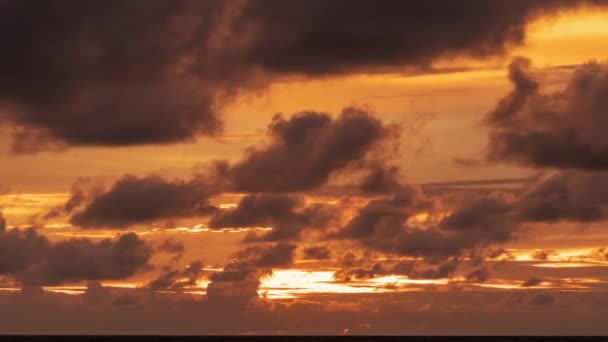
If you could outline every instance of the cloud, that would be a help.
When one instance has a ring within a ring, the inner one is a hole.
[[[108,227],[122,228],[141,223],[146,223],[158,220],[179,217],[202,216],[210,214],[216,209],[208,201],[209,197],[215,193],[215,185],[202,176],[196,177],[189,181],[175,180],[170,180],[154,175],[139,177],[131,175],[126,175],[120,179],[107,191],[99,192],[87,200],[83,208],[75,210],[70,219],[70,223],[84,229]],[[79,196],[76,192],[72,197]]]
[[[548,94],[541,92],[541,85],[531,70],[531,60],[517,57],[510,65],[510,79],[514,86],[514,90],[500,102],[494,110],[487,115],[485,122],[490,130],[487,151],[489,161],[502,162],[511,162],[538,168],[552,168],[582,170],[604,170],[608,168],[608,141],[602,129],[608,122],[605,115],[608,105],[605,94],[608,86],[608,69],[605,64],[590,62],[577,68],[563,89]]]
[[[244,17],[251,20],[257,29],[247,50],[247,57],[267,69],[282,73],[291,72],[319,75],[341,73],[407,65],[429,66],[434,59],[444,56],[465,55],[476,57],[494,56],[506,52],[510,46],[523,44],[525,37],[526,24],[537,16],[568,7],[576,7],[583,2],[553,1],[528,2],[524,1],[492,2],[471,1],[464,4],[458,1],[437,1],[410,3],[388,1],[379,7],[364,1],[343,1],[328,2],[318,1],[303,3],[296,1],[254,1],[245,11]]]
[[[83,238],[73,238],[53,243],[33,230],[24,230],[15,229],[0,234],[0,274],[9,276],[20,282],[28,284],[58,284],[88,280],[109,280],[124,279],[150,267],[149,262],[152,255],[152,248],[134,233],[123,234],[115,239],[104,239],[97,242]]]
[[[5,118],[27,129],[15,135],[14,148],[18,151],[29,145],[29,152],[46,148],[44,140],[55,140],[74,145],[126,145],[142,143],[162,143],[187,140],[198,133],[213,134],[221,127],[220,120],[212,109],[215,90],[223,81],[209,69],[200,69],[204,62],[198,53],[205,49],[210,49],[211,27],[221,26],[221,6],[215,1],[202,3],[190,2],[176,4],[166,1],[155,1],[143,7],[139,1],[115,2],[102,6],[94,1],[85,1],[69,5],[60,1],[51,1],[44,4],[16,1],[3,1],[0,5],[5,28],[0,39],[4,48],[17,52],[11,56],[4,56],[0,61],[0,70],[4,76],[0,85],[0,100],[10,108]],[[32,136],[38,140],[33,144],[29,143]],[[217,62],[215,68],[222,67]]]
[[[532,277],[522,283],[521,287],[533,287],[541,284],[544,281],[540,278],[536,277]]]
[[[4,233],[6,230],[6,220],[3,215],[3,213],[0,209],[0,234]]]
[[[231,310],[235,310],[239,311],[254,300],[259,297],[257,292],[260,284],[260,279],[271,274],[273,268],[286,268],[293,264],[296,245],[282,242],[274,244],[268,244],[251,246],[239,251],[235,255],[235,260],[224,267],[223,271],[209,275],[211,281],[207,287],[207,293],[206,302],[213,307],[222,307]]]
[[[445,260],[439,263],[432,263],[422,260],[392,260],[377,261],[368,256],[355,261],[356,266],[348,262],[342,264],[342,269],[334,273],[334,278],[339,281],[344,281],[361,280],[384,276],[399,275],[404,275],[411,279],[439,279],[452,277],[458,267],[460,262],[456,259]],[[484,273],[480,272],[471,276],[477,275],[482,277]]]
[[[596,260],[607,261],[608,261],[608,248],[605,248],[603,247],[589,253],[589,257]]]
[[[524,226],[537,223],[554,224],[560,222],[600,222],[607,219],[608,202],[606,185],[608,178],[604,172],[564,171],[547,175],[541,175],[525,180],[516,180],[522,186],[516,191],[493,190],[486,192],[459,192],[455,190],[450,193],[433,193],[433,185],[399,195],[376,198],[357,210],[352,218],[335,232],[327,232],[327,238],[357,242],[363,247],[384,253],[425,258],[428,262],[463,256],[464,252],[508,242],[518,237]],[[535,254],[534,258],[546,258],[550,255],[545,250]]]
[[[272,241],[297,239],[304,229],[322,229],[335,219],[336,211],[332,206],[321,204],[305,204],[304,196],[281,194],[255,194],[243,197],[236,208],[219,211],[210,219],[209,226],[216,229],[225,228],[248,227],[272,227],[272,231],[261,236],[250,235],[246,238],[250,241]]]
[[[13,137],[13,149],[17,152],[32,152],[74,145],[118,146],[189,141],[200,135],[216,135],[222,130],[222,119],[219,113],[225,104],[243,91],[259,91],[273,81],[291,75],[318,76],[410,68],[433,71],[432,62],[440,58],[462,55],[479,58],[504,54],[510,47],[524,44],[526,25],[536,17],[579,6],[588,1],[506,1],[502,2],[470,1],[465,5],[458,1],[431,1],[417,4],[389,1],[380,7],[367,1],[269,1],[184,1],[177,3],[161,0],[143,3],[136,0],[100,4],[92,0],[69,4],[56,0],[44,2],[8,0],[0,2],[0,21],[4,23],[0,39],[4,50],[15,52],[0,57],[0,105],[6,108],[0,118],[16,127]]]
[[[328,246],[321,245],[319,246],[306,246],[303,250],[303,258],[307,260],[324,260],[331,259],[332,255],[332,254]]]
[[[485,282],[490,278],[490,274],[488,270],[486,268],[482,268],[471,272],[467,274],[465,278],[467,282],[481,283]]]
[[[2,245],[0,252],[2,255],[0,258],[0,274],[16,274],[21,273],[39,260],[45,258],[50,246],[50,242],[44,237],[39,235],[33,230],[21,231],[17,230],[4,231],[0,236],[0,245]]]
[[[295,244],[281,242],[273,245],[259,246],[261,245],[249,247],[237,253],[237,257],[241,263],[251,267],[268,268],[289,267],[293,262],[294,252],[296,248]]]
[[[608,206],[608,172],[587,172],[563,171],[540,179],[529,186],[529,190],[522,195],[518,204],[518,215],[521,220],[532,222],[557,222],[561,221],[590,222],[600,221],[606,219]]]
[[[406,275],[410,278],[415,279],[435,279],[451,277],[458,268],[459,262],[456,258],[450,260],[444,261],[438,264],[431,264],[417,260],[400,261],[394,264],[389,273],[390,274],[397,274]]]
[[[264,238],[274,240],[296,238],[302,229],[309,227],[322,228],[335,216],[327,205],[315,204],[304,206],[304,199],[295,195],[280,195],[286,192],[310,191],[325,185],[333,174],[353,176],[362,171],[370,173],[357,186],[365,193],[399,192],[398,168],[387,165],[394,155],[385,151],[379,151],[383,144],[395,142],[398,137],[398,126],[384,124],[372,114],[362,109],[345,108],[336,119],[325,113],[309,112],[296,113],[287,120],[279,115],[274,117],[268,128],[268,144],[249,147],[242,158],[233,164],[223,160],[214,161],[189,181],[168,179],[155,175],[141,177],[130,175],[123,176],[108,189],[88,179],[79,179],[72,187],[72,195],[66,203],[49,211],[43,218],[47,219],[70,214],[70,223],[81,228],[122,228],[138,224],[173,218],[213,215],[210,225],[214,228],[253,226],[273,226],[274,230]],[[226,192],[250,192],[257,193],[245,197],[236,209],[219,212],[209,201],[212,196]]]
[[[542,260],[547,261],[550,257],[554,256],[558,256],[559,254],[557,251],[553,250],[536,250],[529,256],[535,260]]]
[[[171,262],[176,262],[182,258],[185,251],[185,247],[183,242],[170,238],[163,240],[160,244],[156,246],[155,251],[160,252],[164,252],[169,253],[175,255],[171,258]]]
[[[485,246],[510,240],[519,227],[518,222],[512,217],[511,196],[507,194],[497,193],[475,197],[447,207],[448,203],[439,198],[428,197],[418,189],[405,194],[372,200],[359,210],[357,214],[336,233],[330,234],[332,238],[355,241],[369,248],[386,253],[409,256],[424,257],[430,260],[442,259],[459,256],[464,250]],[[429,219],[419,223],[409,220],[418,214],[426,214]],[[453,210],[451,214],[445,217],[437,214],[449,209]]]
[[[98,196],[105,191],[103,181],[100,179],[94,179],[86,177],[80,177],[72,184],[69,199],[62,205],[51,208],[48,212],[43,215],[43,219],[52,219],[71,214],[76,209],[85,204],[91,198]]]
[[[417,208],[420,204],[420,197],[422,196],[419,189],[413,187],[405,191],[401,194],[390,197],[386,197],[372,200],[358,211],[357,215],[336,233],[337,238],[364,239],[384,232],[389,233],[402,225],[404,221],[415,213]]]
[[[383,165],[372,165],[368,174],[362,179],[360,186],[361,191],[366,194],[387,194],[397,192],[399,192],[402,186],[399,174],[399,168],[395,166]]]
[[[337,271],[333,274],[334,280],[345,282],[349,282],[354,279],[359,280],[370,279],[385,273],[382,267],[382,263],[374,263],[371,267],[367,268],[361,268],[363,267],[356,268],[342,269]]]
[[[257,192],[286,192],[310,190],[326,183],[333,173],[354,166],[363,160],[369,152],[381,142],[394,136],[396,127],[385,125],[371,113],[355,108],[345,108],[335,120],[326,113],[310,112],[299,112],[285,120],[281,115],[275,116],[269,126],[268,131],[269,143],[263,146],[249,148],[243,158],[230,167],[229,176],[236,191]]]
[[[193,286],[203,275],[203,265],[201,261],[194,261],[183,270],[169,270],[163,273],[149,283],[148,287],[154,290],[177,289],[189,286]]]

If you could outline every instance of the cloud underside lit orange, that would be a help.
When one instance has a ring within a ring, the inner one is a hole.
[[[151,0],[144,11],[136,0],[104,4],[99,0],[87,0],[68,6],[61,1],[0,0],[0,41],[11,54],[0,55],[0,317],[0,333],[169,334],[530,334],[607,334],[604,318],[608,281],[608,139],[604,131],[608,109],[608,0],[499,1],[388,1],[382,7],[365,1],[182,1]]]

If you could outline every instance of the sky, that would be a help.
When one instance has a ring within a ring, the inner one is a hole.
[[[427,0],[423,1],[371,0],[179,0],[0,0],[0,75],[0,316],[0,334],[204,334],[607,335],[608,299],[608,138],[604,131],[608,121],[608,0]]]

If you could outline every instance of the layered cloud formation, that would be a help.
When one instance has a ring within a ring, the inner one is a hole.
[[[608,253],[602,244],[608,212],[608,141],[604,132],[608,107],[608,67],[599,61],[569,67],[566,82],[548,85],[529,58],[517,57],[507,66],[511,91],[485,109],[480,128],[488,132],[482,157],[453,159],[459,165],[483,170],[500,165],[525,175],[518,178],[455,180],[418,184],[407,179],[407,161],[401,150],[411,132],[402,129],[406,122],[382,119],[393,115],[354,103],[332,113],[313,108],[272,116],[260,141],[249,144],[237,155],[195,156],[201,161],[189,177],[119,172],[103,183],[87,175],[75,181],[69,195],[57,194],[38,208],[37,194],[13,193],[0,184],[0,304],[14,315],[0,323],[3,332],[49,332],[66,324],[53,321],[55,315],[95,322],[104,317],[115,332],[142,333],[230,332],[247,333],[412,333],[555,332],[607,332],[597,317],[603,311]],[[607,6],[605,0],[406,1],[320,0],[179,1],[160,0],[0,1],[0,45],[9,52],[0,56],[0,122],[11,131],[12,152],[29,153],[72,147],[124,147],[194,141],[201,136],[222,136],[225,108],[243,94],[262,93],[278,82],[388,73],[435,73],[438,62],[503,58],[525,42],[530,23],[571,10]],[[40,305],[56,326],[24,327],[25,307]],[[560,323],[582,316],[586,323],[569,330]],[[86,321],[83,332],[100,332]],[[518,331],[504,317],[519,320]]]
[[[33,1],[3,1],[0,5],[2,26],[0,41],[4,49],[13,53],[3,55],[0,61],[0,92],[1,118],[17,127],[13,136],[13,151],[32,152],[66,145],[103,145],[107,146],[177,142],[191,140],[197,136],[218,134],[222,129],[221,107],[237,93],[260,88],[281,77],[292,75],[316,76],[402,68],[408,66],[423,69],[432,68],[432,62],[439,57],[468,56],[479,58],[504,54],[509,47],[520,45],[525,41],[527,23],[537,17],[588,4],[603,5],[603,1],[522,0],[493,2],[481,1],[427,1],[414,4],[388,0],[381,7],[369,1],[306,1],[182,1],[178,3],[164,0],[145,2],[137,0],[101,2],[87,1],[48,1],[43,4]]]

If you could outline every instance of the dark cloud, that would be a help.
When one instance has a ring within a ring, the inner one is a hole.
[[[220,28],[222,19],[221,4],[217,1],[175,3],[161,0],[145,3],[135,0],[123,1],[111,1],[102,5],[96,1],[51,1],[41,4],[31,1],[4,1],[0,4],[3,23],[0,38],[3,47],[16,53],[0,58],[0,101],[11,108],[4,117],[29,129],[15,133],[15,150],[25,152],[46,148],[44,140],[55,139],[69,144],[84,145],[125,145],[141,143],[159,143],[185,140],[199,133],[211,134],[220,128],[220,121],[213,109],[213,96],[217,94],[216,87],[225,82],[212,73],[220,71],[221,63],[213,63],[216,70],[200,68],[206,63],[213,62],[200,54],[206,49],[213,50],[211,36],[214,25]]]
[[[375,236],[376,234],[391,233],[396,230],[400,230],[404,222],[415,213],[418,208],[421,194],[418,189],[412,187],[406,192],[395,196],[372,200],[358,211],[357,215],[348,222],[336,235],[341,238],[362,239]]]
[[[4,233],[6,229],[6,220],[3,215],[3,213],[0,209],[0,234]]]
[[[536,16],[566,7],[577,6],[582,2],[553,0],[533,2],[519,0],[513,1],[488,2],[479,0],[469,1],[465,4],[460,1],[438,1],[418,2],[384,1],[381,7],[364,0],[349,1],[343,0],[328,2],[318,1],[302,2],[295,0],[262,1],[251,1],[245,12],[245,17],[253,21],[257,30],[253,35],[253,42],[246,51],[247,58],[266,68],[280,73],[293,72],[317,75],[405,65],[429,66],[431,61],[440,56],[468,55],[475,57],[484,57],[504,53],[510,46],[522,44],[525,38],[526,24]]]
[[[540,278],[536,277],[532,277],[522,283],[522,287],[533,287],[541,284],[544,281]]]
[[[608,123],[605,113],[608,108],[608,70],[605,64],[591,62],[577,68],[562,90],[547,94],[541,92],[541,85],[530,69],[530,61],[519,57],[510,64],[510,78],[515,88],[508,96],[501,100],[496,108],[485,118],[489,129],[488,158],[492,161],[514,162],[532,167],[589,170],[603,170],[608,168],[608,141],[602,129]]]
[[[303,258],[309,260],[324,260],[331,259],[332,255],[332,254],[328,246],[320,245],[318,246],[308,246],[303,249]]]
[[[211,228],[261,227],[271,227],[272,231],[261,236],[248,235],[247,240],[252,241],[262,240],[271,241],[297,239],[303,230],[309,228],[325,228],[335,217],[337,211],[332,206],[321,204],[312,204],[306,205],[304,197],[296,195],[276,194],[256,194],[243,197],[236,208],[217,212],[208,223]]]
[[[50,242],[44,237],[37,234],[35,230],[31,230],[21,231],[16,229],[0,233],[0,274],[7,275],[20,274],[40,260],[44,260],[50,248]]]
[[[491,252],[488,256],[491,259],[497,259],[501,257],[505,258],[507,260],[514,260],[515,257],[514,257],[510,251],[503,248],[500,248],[496,250]]]
[[[459,263],[457,259],[451,259],[438,264],[431,264],[417,260],[400,261],[394,264],[389,274],[396,274],[405,275],[413,279],[435,279],[451,277],[458,267]]]
[[[486,268],[482,268],[471,272],[467,274],[465,278],[467,282],[481,283],[485,282],[490,278],[490,274],[488,270]]]
[[[372,252],[366,249],[362,249],[356,250],[356,251],[360,253],[356,253],[352,248],[342,255],[338,257],[338,262],[341,267],[347,268],[359,266],[363,266],[369,264],[369,260],[373,260],[374,256]]]
[[[425,186],[418,190],[396,196],[373,199],[357,210],[355,215],[335,232],[327,232],[327,238],[353,241],[366,248],[383,253],[419,257],[432,262],[463,256],[465,252],[511,241],[519,236],[525,226],[529,224],[542,223],[552,224],[564,221],[577,222],[598,222],[606,219],[608,198],[607,177],[603,172],[566,171],[550,175],[538,175],[528,179],[488,181],[489,184],[521,184],[517,191],[492,190],[485,192],[459,192],[433,193],[434,186]],[[533,256],[538,259],[549,257],[545,251],[540,251]],[[495,258],[506,254],[501,252],[490,257]],[[456,187],[468,182],[455,182]],[[471,182],[474,186],[480,182]],[[511,258],[507,252],[506,258]],[[481,256],[478,261],[485,259]]]
[[[110,227],[121,228],[136,224],[177,217],[202,216],[212,213],[215,209],[208,201],[210,196],[215,193],[214,185],[203,177],[196,177],[189,181],[169,180],[159,176],[153,175],[142,177],[127,175],[120,179],[108,190],[97,194],[88,200],[82,209],[75,211],[69,222],[81,228],[93,228]]]
[[[70,192],[70,198],[62,205],[51,208],[43,217],[46,219],[51,219],[70,214],[84,204],[91,198],[98,196],[103,193],[105,189],[101,180],[95,180],[85,177],[80,177],[72,184]]]
[[[148,263],[152,255],[150,247],[134,233],[125,234],[114,240],[106,239],[96,242],[86,239],[72,239],[58,242],[52,246],[47,255],[45,264],[40,268],[35,267],[32,271],[27,271],[24,276],[26,281],[34,281],[42,283],[61,283],[67,281],[91,280],[124,279],[150,267]]]
[[[523,194],[519,202],[518,214],[522,220],[533,222],[554,222],[565,221],[586,222],[601,221],[607,217],[608,201],[608,174],[604,172],[597,172],[593,173],[583,172],[565,171],[551,175],[532,184],[527,192]]]
[[[495,193],[488,196],[478,196],[471,200],[463,201],[452,207],[452,213],[441,220],[437,214],[444,210],[451,209],[435,199],[430,198],[420,192],[410,192],[410,194],[372,200],[365,206],[343,227],[332,236],[335,238],[353,240],[373,249],[388,253],[429,258],[429,260],[459,256],[463,251],[496,243],[509,241],[520,226],[513,217],[511,196],[507,194]],[[418,214],[423,214],[437,218],[418,223],[408,220]]]
[[[334,273],[334,278],[339,281],[348,281],[368,279],[388,275],[404,275],[411,279],[434,279],[449,278],[453,276],[460,263],[457,259],[446,260],[440,263],[430,263],[423,260],[415,260],[379,261],[367,256],[355,261],[355,263],[349,262],[342,264],[343,268]],[[479,271],[477,275],[483,277],[483,271]]]
[[[589,257],[593,258],[592,259],[604,261],[608,261],[608,248],[600,248],[596,250],[591,252],[590,251]]]
[[[293,262],[294,252],[297,245],[281,242],[276,244],[268,246],[255,246],[249,247],[244,250],[236,254],[240,262],[252,267],[265,268],[289,267]]]
[[[296,245],[281,242],[271,245],[257,245],[249,247],[236,253],[235,256],[236,260],[228,264],[221,272],[215,273],[210,275],[210,282],[207,287],[207,291],[206,302],[213,307],[223,307],[240,310],[247,305],[253,300],[259,297],[257,292],[260,284],[260,279],[271,274],[273,268],[290,267],[293,263]]]
[[[517,182],[522,184],[522,190],[516,192],[494,191],[487,193],[440,195],[429,195],[424,191],[418,192],[416,196],[405,197],[401,196],[387,197],[372,200],[358,211],[351,220],[330,237],[355,241],[366,247],[383,252],[411,256],[423,257],[429,260],[461,256],[463,252],[507,242],[517,237],[524,225],[531,223],[554,223],[563,221],[580,222],[593,222],[605,220],[607,209],[606,186],[608,178],[603,172],[590,173],[569,171]],[[421,213],[427,215],[432,219],[417,223],[409,219]],[[548,257],[547,251],[540,251],[533,256],[538,259]],[[444,218],[432,220],[443,212],[450,212]]]
[[[171,238],[163,240],[160,244],[156,246],[155,251],[169,253],[174,255],[171,260],[173,262],[180,260],[183,256],[185,249],[184,243]]]
[[[152,255],[152,248],[134,233],[125,234],[115,239],[104,239],[97,242],[82,238],[74,238],[52,243],[45,237],[37,234],[34,230],[23,231],[16,229],[0,234],[0,274],[7,275],[21,282],[32,284],[59,284],[67,282],[75,282],[87,280],[109,280],[124,279],[150,267],[149,262]]]
[[[230,167],[229,173],[235,190],[251,192],[284,192],[309,190],[324,184],[333,173],[361,162],[374,147],[395,134],[395,127],[385,125],[373,115],[361,109],[353,108],[345,108],[335,120],[327,114],[314,112],[300,112],[285,120],[280,114],[274,117],[268,129],[269,143],[263,146],[249,148],[243,158]]]
[[[203,276],[203,265],[201,261],[195,261],[182,270],[170,270],[163,273],[149,283],[148,287],[154,290],[177,289],[195,285],[197,281]]]
[[[41,4],[36,1],[9,0],[0,2],[0,43],[4,50],[14,52],[0,57],[0,104],[7,109],[0,118],[19,127],[14,134],[14,151],[31,152],[68,145],[123,145],[188,141],[202,134],[217,134],[221,129],[223,120],[217,115],[222,106],[241,91],[258,91],[277,78],[289,75],[317,76],[382,70],[408,67],[421,70],[433,70],[432,62],[438,58],[464,55],[479,58],[504,54],[509,47],[524,43],[526,24],[536,17],[577,6],[588,1],[557,0],[531,1],[522,0],[491,2],[476,0],[463,4],[459,1],[427,1],[414,4],[388,0],[381,6],[369,1],[194,1],[136,0],[100,2],[94,0],[76,1],[51,0]]]
[[[510,193],[514,195],[518,195],[525,189],[524,187],[534,180],[527,178],[481,179],[462,180],[458,181],[434,182],[420,184],[420,186],[427,195],[433,197],[440,197],[445,202],[461,202],[463,198],[485,196],[489,196],[494,192]]]
[[[374,263],[371,267],[367,268],[356,268],[344,269],[337,271],[333,274],[334,279],[338,281],[349,282],[353,280],[359,280],[370,279],[380,275],[385,274],[381,263]]]
[[[259,281],[260,277],[271,273],[272,268],[290,267],[293,264],[296,245],[283,242],[272,244],[260,244],[248,247],[237,252],[234,256],[234,260],[224,267],[223,271],[211,274],[210,277],[211,281],[228,282]]]
[[[372,114],[355,108],[347,108],[335,119],[324,113],[306,112],[296,114],[287,120],[277,115],[270,125],[268,131],[270,141],[267,145],[250,147],[243,158],[232,165],[225,161],[214,162],[189,181],[171,180],[155,175],[140,177],[129,175],[122,177],[109,190],[84,178],[73,185],[71,198],[63,205],[52,209],[45,215],[46,219],[71,214],[70,223],[83,228],[122,228],[141,223],[148,223],[158,220],[214,214],[209,225],[214,228],[253,226],[273,226],[273,231],[262,239],[277,240],[294,238],[306,227],[323,228],[335,215],[336,211],[330,209],[328,205],[314,204],[304,206],[304,199],[295,195],[291,196],[278,194],[284,192],[311,190],[325,184],[331,175],[338,172],[369,170],[371,174],[362,182],[364,190],[369,192],[398,191],[403,187],[398,184],[396,168],[385,169],[385,154],[370,156],[383,143],[397,137],[398,127],[384,124]],[[220,212],[208,202],[210,197],[225,191],[268,192],[245,197],[236,209]]]

